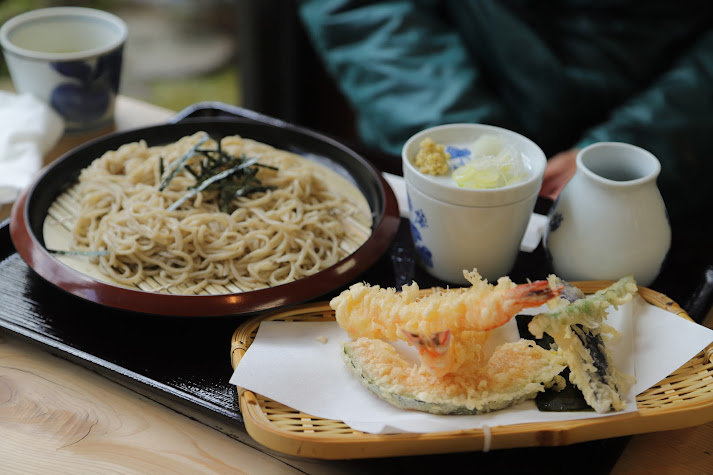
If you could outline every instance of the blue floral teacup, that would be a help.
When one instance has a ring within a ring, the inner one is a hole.
[[[127,27],[121,19],[110,13],[94,9],[75,7],[56,7],[34,10],[14,17],[0,27],[0,40],[15,89],[19,93],[30,93],[52,106],[65,121],[65,132],[81,132],[105,127],[113,121],[115,99],[119,88],[123,49],[127,35]]]
[[[510,130],[481,124],[445,124],[418,132],[405,143],[402,153],[402,162],[408,200],[410,228],[419,264],[433,276],[450,283],[467,284],[463,271],[476,269],[483,278],[494,281],[510,272],[518,255],[522,239],[533,210],[542,181],[546,162],[545,154],[534,142]],[[475,163],[476,158],[464,156],[473,154],[471,146],[480,138],[494,139],[516,150],[522,158],[523,172],[516,183],[476,189],[459,185],[454,178],[454,171],[467,163]],[[426,138],[443,147],[448,169],[438,175],[423,172],[414,162]]]

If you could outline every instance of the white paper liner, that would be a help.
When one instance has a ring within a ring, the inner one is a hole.
[[[346,333],[334,322],[286,322],[268,321],[261,324],[256,338],[244,356],[230,379],[231,383],[267,397],[295,409],[321,418],[341,420],[354,429],[369,433],[434,432],[462,430],[515,424],[606,417],[636,410],[635,395],[654,385],[686,362],[713,341],[713,331],[649,304],[636,294],[632,301],[611,312],[606,322],[622,333],[610,346],[615,363],[622,371],[635,376],[637,380],[626,399],[628,403],[624,411],[606,414],[591,412],[540,412],[533,401],[527,401],[515,406],[487,414],[462,416],[429,414],[417,411],[403,410],[386,403],[365,388],[346,368],[340,356],[342,343],[348,340]],[[529,309],[532,315],[543,309]]]

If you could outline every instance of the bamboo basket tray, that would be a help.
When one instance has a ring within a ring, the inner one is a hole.
[[[354,430],[341,421],[318,418],[298,411],[248,390],[238,387],[239,403],[247,432],[258,442],[269,448],[286,454],[323,459],[348,459],[430,454],[537,446],[559,446],[593,440],[694,426],[713,420],[713,343],[660,382],[637,396],[638,412],[628,413],[599,418],[545,423],[529,423],[459,431],[419,434],[369,434]],[[252,342],[262,321],[334,321],[334,314],[327,301],[322,303],[302,305],[283,312],[252,318],[236,329],[231,340],[231,364],[236,367]],[[639,294],[648,302],[686,319],[691,320],[682,308],[665,295],[644,287],[639,287]],[[611,284],[607,281],[573,282],[588,295]]]

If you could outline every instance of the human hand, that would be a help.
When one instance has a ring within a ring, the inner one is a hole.
[[[576,157],[579,149],[574,148],[559,153],[551,157],[547,162],[543,180],[539,195],[543,197],[555,200],[564,187],[574,174],[576,170]]]

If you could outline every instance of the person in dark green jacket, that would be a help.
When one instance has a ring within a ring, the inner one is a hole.
[[[424,128],[444,123],[465,122],[492,124],[514,130],[534,140],[550,158],[541,194],[554,198],[575,171],[574,157],[579,148],[598,141],[623,141],[640,146],[656,154],[663,168],[658,182],[673,220],[686,219],[711,209],[710,181],[713,176],[713,2],[706,0],[648,0],[555,0],[546,2],[522,0],[378,1],[356,0],[300,0],[299,13],[314,46],[356,113],[359,133],[364,142],[398,155],[407,137]],[[706,212],[705,222],[713,222],[713,216]]]

